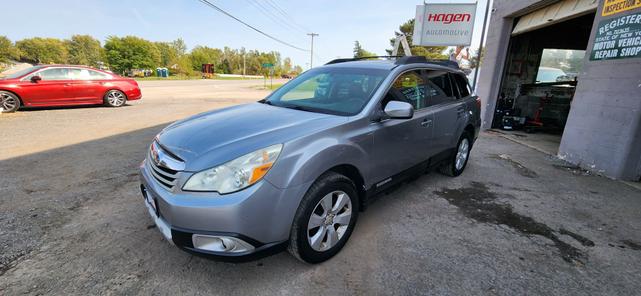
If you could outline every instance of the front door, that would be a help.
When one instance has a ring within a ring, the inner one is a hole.
[[[411,103],[416,110],[412,119],[389,119],[374,123],[375,127],[373,132],[374,148],[374,154],[371,174],[376,183],[376,188],[393,181],[392,176],[399,174],[428,160],[432,153],[430,141],[432,136],[434,118],[431,110],[426,108],[426,82],[419,69],[401,74],[396,80],[385,97],[381,102],[379,108],[383,109],[389,101],[401,101]]]
[[[67,68],[47,68],[25,78],[21,83],[22,90],[22,95],[26,103],[32,106],[45,105],[55,105],[63,103],[68,100],[70,95],[71,81],[68,76]],[[33,76],[38,76],[42,79],[37,82],[33,82],[29,79]]]

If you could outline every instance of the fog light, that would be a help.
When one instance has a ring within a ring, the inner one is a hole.
[[[250,251],[254,249],[254,247],[248,243],[240,239],[232,237],[224,236],[217,236],[197,234],[192,234],[192,241],[194,248],[201,250],[217,252],[222,252],[237,253]]]

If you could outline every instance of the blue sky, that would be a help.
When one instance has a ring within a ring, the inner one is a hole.
[[[27,2],[17,1],[8,1],[2,4],[4,11],[14,11],[18,13],[4,13],[0,35],[5,35],[13,41],[29,37],[48,37],[67,38],[74,34],[89,34],[103,41],[109,35],[134,35],[154,41],[168,41],[183,37],[190,50],[196,45],[254,49],[265,51],[277,50],[283,57],[290,56],[294,63],[306,67],[309,62],[309,53],[287,47],[265,37],[195,0],[55,0],[32,0]],[[403,22],[415,16],[415,5],[423,3],[416,0],[373,1],[333,0],[309,1],[281,0],[210,0],[210,1],[250,24],[278,38],[302,48],[310,48],[310,38],[304,33],[308,30],[321,34],[315,40],[314,53],[314,64],[318,65],[337,57],[351,57],[355,39],[359,40],[364,48],[383,56],[394,31]],[[473,44],[478,46],[486,0],[479,0],[475,34]],[[273,6],[279,7],[289,16],[288,25],[273,19],[274,15],[285,19]],[[470,0],[441,0],[432,2],[470,2]]]

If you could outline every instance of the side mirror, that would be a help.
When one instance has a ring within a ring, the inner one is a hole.
[[[414,110],[412,105],[406,102],[396,101],[391,101],[387,103],[384,109],[384,113],[392,119],[411,119],[413,116]]]
[[[30,80],[31,80],[32,83],[37,83],[43,79],[39,76],[35,75],[33,76],[32,76]]]

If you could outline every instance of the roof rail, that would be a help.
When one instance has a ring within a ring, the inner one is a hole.
[[[434,60],[428,60],[428,63],[436,64],[439,65],[456,69],[460,69],[459,64],[458,62],[445,59],[438,59]]]
[[[325,64],[326,65],[355,61],[368,59],[381,58],[396,58],[395,65],[402,65],[416,63],[429,63],[452,68],[456,69],[460,69],[457,62],[445,59],[433,60],[429,60],[424,56],[369,56],[367,57],[347,58],[343,58],[335,59]]]
[[[365,57],[343,58],[334,59],[324,65],[327,65],[340,63],[354,61],[370,59],[385,58],[399,58],[403,56],[367,56]]]

